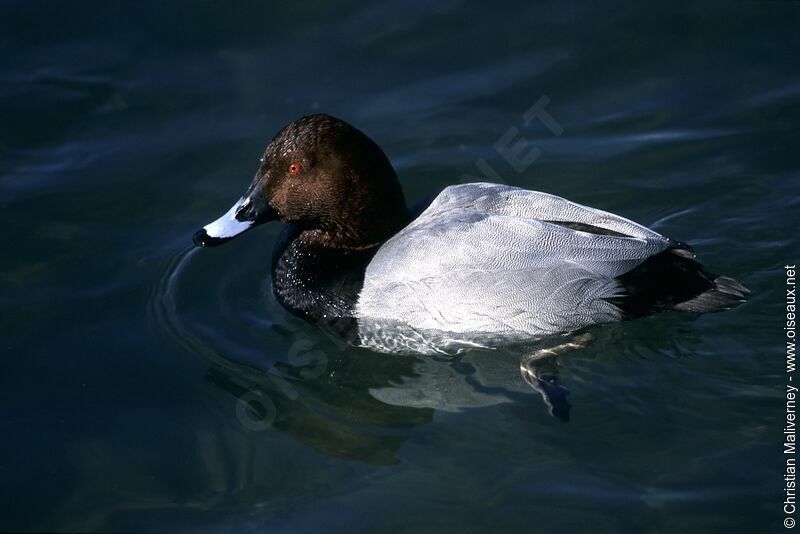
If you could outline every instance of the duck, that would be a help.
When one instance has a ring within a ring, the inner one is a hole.
[[[323,113],[300,118],[280,130],[266,147],[254,177],[245,193],[226,213],[193,234],[195,246],[216,247],[264,223],[277,220],[285,225],[275,246],[271,266],[272,290],[278,302],[292,314],[340,333],[354,343],[385,352],[437,353],[459,351],[577,332],[595,325],[634,319],[670,310],[697,313],[724,311],[747,301],[749,290],[733,278],[711,273],[698,261],[692,247],[623,217],[550,194],[497,183],[461,183],[449,186],[415,209],[408,209],[398,177],[385,153],[370,137],[347,122]]]

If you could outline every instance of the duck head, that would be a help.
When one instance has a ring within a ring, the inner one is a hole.
[[[408,220],[403,194],[392,166],[383,151],[367,136],[346,122],[324,114],[318,114],[301,118],[282,129],[267,146],[255,177],[243,196],[221,217],[194,233],[194,244],[205,247],[219,245],[262,223],[276,220],[299,225],[304,229],[315,230],[320,237],[335,246],[362,247],[382,242],[399,230]]]

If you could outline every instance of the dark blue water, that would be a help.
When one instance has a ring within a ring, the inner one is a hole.
[[[791,2],[728,2],[720,4],[560,3],[485,5],[395,2],[287,4],[7,2],[0,8],[0,215],[2,225],[0,379],[0,530],[343,532],[359,531],[724,532],[783,531],[783,265],[797,261],[797,210],[800,197],[800,78],[798,72],[800,4]],[[594,344],[561,360],[560,380],[571,390],[572,420],[565,425],[549,415],[539,396],[521,381],[513,354],[476,352],[454,360],[390,356],[348,347],[282,311],[267,285],[269,258],[279,225],[266,225],[217,250],[190,250],[191,233],[225,211],[249,183],[265,144],[280,127],[302,115],[322,111],[344,118],[375,138],[392,160],[409,200],[471,176],[525,186],[618,213],[694,245],[703,263],[750,286],[754,297],[735,311],[698,317],[674,313],[596,329]],[[542,153],[518,171],[494,146],[507,134]],[[522,117],[536,103],[545,104],[554,123]]]

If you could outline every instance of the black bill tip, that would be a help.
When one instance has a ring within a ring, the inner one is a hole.
[[[205,229],[201,229],[193,235],[193,241],[196,246],[201,247],[212,247],[220,245],[230,240],[232,238],[225,238],[215,237],[209,236]]]

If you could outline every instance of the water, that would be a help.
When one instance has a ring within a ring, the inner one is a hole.
[[[0,13],[0,204],[5,255],[0,270],[2,317],[0,530],[176,531],[393,531],[691,532],[776,532],[783,529],[783,265],[797,261],[796,213],[800,192],[797,147],[800,119],[798,3],[758,2],[640,7],[637,3],[528,4],[484,7],[399,1],[376,4],[225,6],[203,2],[81,4],[7,2]],[[572,421],[564,424],[549,416],[539,396],[522,383],[512,354],[478,352],[456,360],[381,355],[347,347],[281,310],[265,282],[277,225],[266,225],[216,250],[191,250],[191,232],[225,211],[250,181],[265,143],[286,122],[319,110],[347,119],[373,137],[390,155],[409,200],[482,172],[475,163],[482,158],[506,183],[549,192],[621,214],[694,245],[708,267],[741,280],[754,292],[750,302],[734,311],[698,317],[671,314],[600,328],[592,345],[563,359],[560,378],[571,391]],[[512,127],[542,155],[518,173],[493,146]],[[538,118],[525,125],[522,115],[541,98],[562,131],[558,136]]]

